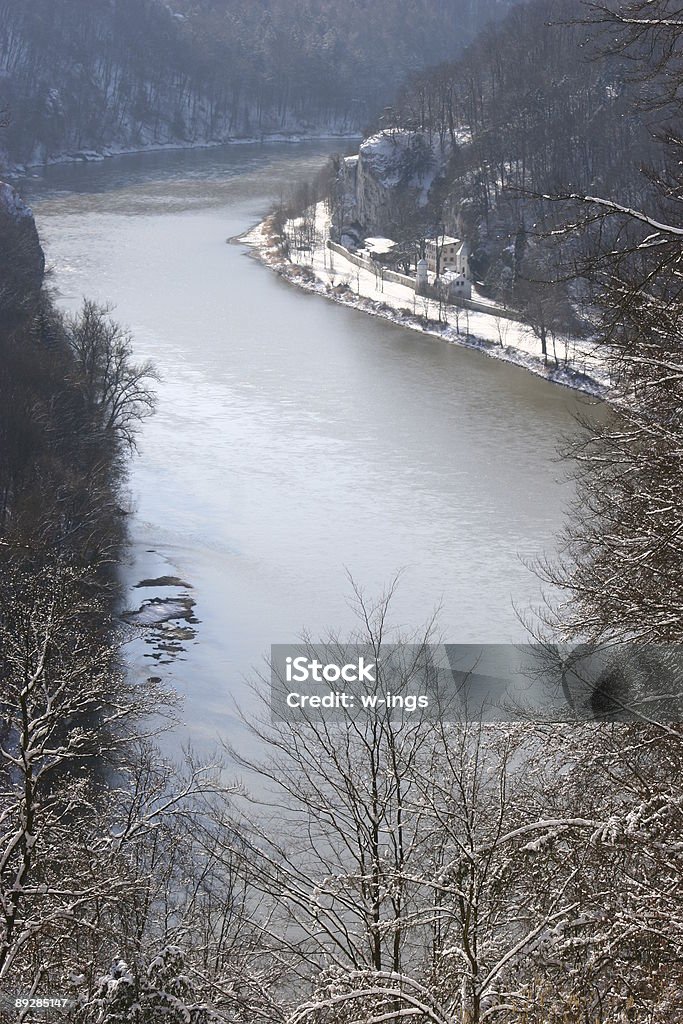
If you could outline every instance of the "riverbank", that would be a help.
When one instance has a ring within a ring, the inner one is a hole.
[[[360,267],[342,255],[337,246],[333,253],[326,245],[327,232],[324,216],[318,211],[315,240],[312,249],[292,251],[285,257],[271,216],[234,240],[249,247],[253,256],[297,287],[443,341],[478,351],[488,357],[516,365],[551,382],[602,398],[608,393],[609,383],[594,344],[570,338],[556,339],[546,364],[541,351],[541,343],[529,325],[497,313],[493,305],[491,313],[443,304],[434,299],[416,295],[408,286],[386,280],[382,275]]]
[[[64,152],[48,159],[25,163],[11,164],[0,168],[0,175],[7,178],[20,178],[37,168],[83,163],[99,162],[116,157],[162,152],[180,152],[188,150],[207,150],[227,146],[256,145],[272,143],[283,143],[300,144],[305,142],[328,141],[352,142],[362,138],[359,132],[350,133],[327,131],[316,133],[292,132],[261,133],[256,136],[237,136],[223,139],[181,143],[177,141],[151,143],[136,147],[129,147],[113,145],[99,148],[87,148],[73,152]]]

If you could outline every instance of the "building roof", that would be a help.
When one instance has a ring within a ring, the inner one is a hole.
[[[380,254],[389,252],[397,243],[393,240],[389,238],[378,236],[364,238],[364,247],[370,252]]]
[[[446,235],[439,235],[437,238],[428,240],[428,244],[435,247],[437,246],[442,247],[454,245],[458,247],[458,252],[461,252],[466,243],[461,239]]]

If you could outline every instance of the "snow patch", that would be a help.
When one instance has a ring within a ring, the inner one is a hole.
[[[26,205],[13,187],[6,183],[0,181],[0,211],[15,220],[25,220],[32,219],[33,215],[31,208]]]

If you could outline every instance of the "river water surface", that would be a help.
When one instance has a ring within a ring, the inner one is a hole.
[[[314,637],[333,630],[343,634],[355,625],[346,572],[374,596],[403,568],[404,573],[393,603],[393,621],[406,628],[419,627],[440,604],[439,622],[444,639],[455,642],[505,642],[525,637],[516,614],[538,601],[541,586],[525,564],[553,550],[571,489],[555,459],[557,443],[571,428],[580,397],[525,372],[296,290],[227,241],[256,222],[286,185],[316,170],[337,143],[237,147],[117,158],[101,163],[55,167],[20,184],[34,208],[61,305],[74,310],[86,296],[112,304],[116,317],[133,331],[137,358],[154,360],[162,375],[157,414],[145,424],[130,475],[132,544],[124,570],[130,611],[146,604],[145,618],[162,617],[169,599],[188,614],[168,621],[152,634],[135,627],[126,652],[132,673],[162,676],[184,694],[187,732],[197,742],[236,731],[232,698],[245,699],[247,683],[273,643],[294,642],[305,629]]]

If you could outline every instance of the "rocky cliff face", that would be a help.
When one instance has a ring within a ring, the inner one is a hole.
[[[45,267],[45,259],[31,209],[23,202],[14,188],[0,181],[0,321],[4,329],[10,328],[19,323],[29,311],[35,309],[36,301],[43,282]]]
[[[444,174],[452,154],[448,143],[443,144],[426,132],[403,129],[388,129],[364,140],[357,156],[347,158],[342,164],[340,187],[341,196],[336,226],[340,235],[349,230],[360,235],[385,234],[397,240],[414,232],[418,222],[430,219],[430,198]]]

